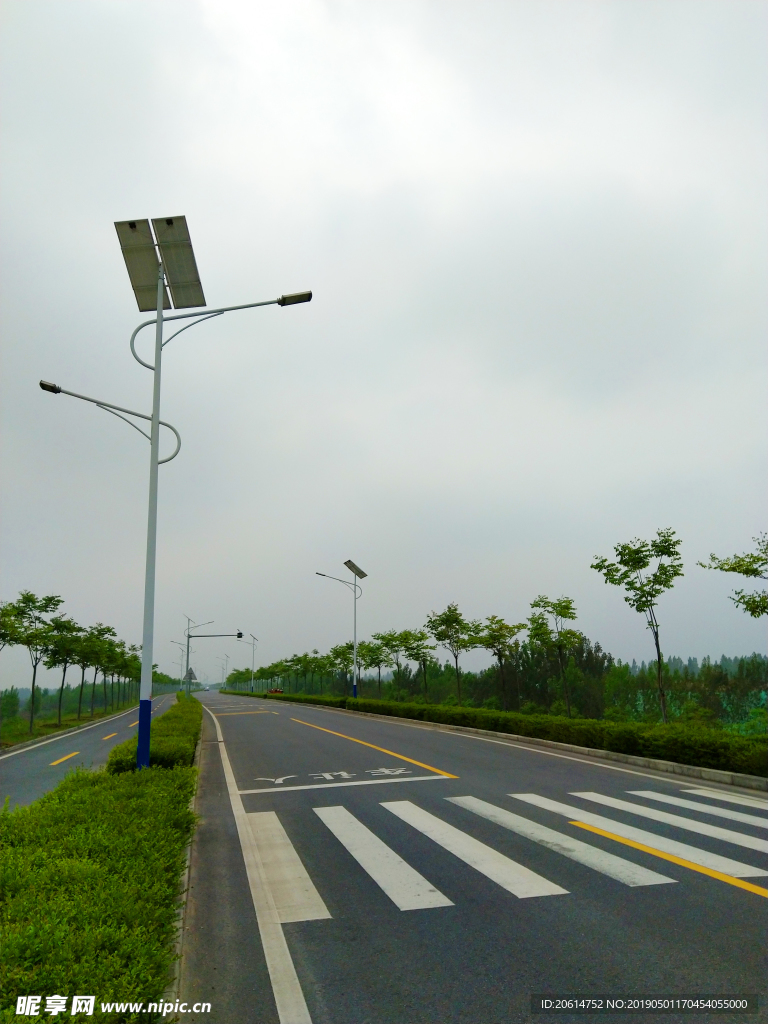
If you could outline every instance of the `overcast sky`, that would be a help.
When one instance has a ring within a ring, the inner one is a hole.
[[[369,573],[359,607],[359,634],[422,625],[427,613],[455,600],[468,616],[523,620],[537,594],[574,597],[582,631],[622,659],[654,657],[643,620],[588,565],[618,542],[671,526],[683,539],[685,576],[659,604],[663,651],[685,657],[766,651],[765,628],[727,600],[739,578],[699,569],[696,560],[746,550],[766,522],[766,26],[768,7],[762,0],[426,0],[2,0],[2,478],[2,599],[13,599],[21,588],[62,595],[77,621],[110,623],[126,641],[141,643],[149,445],[121,422],[85,403],[39,391],[38,379],[150,412],[152,380],[127,349],[138,314],[112,222],[123,219],[186,214],[209,307],[314,289],[311,305],[235,312],[184,333],[164,353],[162,415],[183,434],[182,454],[160,471],[155,661],[171,673],[186,615],[259,637],[257,664],[351,639],[351,596],[315,571],[342,576],[349,557]],[[232,641],[206,640],[192,660],[199,676],[220,679],[220,657],[250,665],[250,650]],[[25,652],[0,655],[0,685],[29,685]],[[466,665],[489,663],[480,651]]]

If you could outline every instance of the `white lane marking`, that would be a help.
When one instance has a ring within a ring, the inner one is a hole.
[[[743,806],[756,808],[768,812],[768,800],[749,796],[727,794],[717,790],[711,790],[704,788],[691,788],[680,790],[683,792],[697,795]]]
[[[352,856],[401,911],[453,906],[453,902],[436,889],[433,885],[392,850],[370,830],[342,806],[312,808],[318,816]]]
[[[675,883],[676,880],[662,875],[607,852],[479,799],[471,797],[450,797],[446,799],[547,848],[610,877],[628,886],[640,886]]]
[[[436,775],[432,776],[423,776],[387,778],[380,778],[369,780],[363,780],[351,782],[331,783],[320,783],[291,786],[281,786],[279,790],[275,788],[268,788],[240,790],[241,795],[284,792],[302,790],[322,790],[333,788],[367,785],[421,781],[446,781],[448,777]]]
[[[217,718],[206,708],[215,725],[221,759],[239,838],[255,912],[280,1024],[311,1024],[311,1019],[280,922],[278,912],[266,876],[258,848],[245,813],[225,746],[221,729]]]
[[[530,793],[509,793],[511,797],[578,821],[598,827],[647,846],[651,846],[705,867],[741,878],[768,876],[768,871],[745,864],[633,826],[586,811],[581,808],[569,805]]]
[[[127,711],[123,711],[118,715],[112,715],[108,718],[102,718],[90,725],[84,725],[79,728],[67,729],[63,729],[58,734],[47,739],[41,739],[39,743],[33,743],[29,746],[23,746],[22,750],[16,751],[12,751],[8,754],[0,755],[0,761],[4,761],[7,758],[12,758],[19,754],[26,754],[30,751],[36,751],[39,746],[45,746],[46,743],[54,743],[58,739],[67,739],[77,733],[86,732],[90,729],[95,729],[97,725],[104,725],[109,722],[113,722],[120,718],[125,718],[126,715],[135,715],[137,706],[135,705]]]
[[[521,898],[567,894],[567,891],[437,817],[408,801],[382,802],[385,808],[411,825],[454,855],[508,891]]]
[[[571,795],[617,809],[714,838],[742,847],[762,852],[768,853],[768,841],[739,833],[731,830],[701,822],[679,815],[673,814],[593,792],[570,792]]]
[[[627,791],[632,795],[643,797],[649,799],[727,819],[763,828],[768,828],[768,818],[763,818],[730,809],[725,809],[690,800],[649,791]]]
[[[281,923],[328,919],[332,917],[307,872],[296,850],[285,831],[276,813],[269,812],[251,812],[246,815],[261,858],[268,884],[272,893],[279,919]]]

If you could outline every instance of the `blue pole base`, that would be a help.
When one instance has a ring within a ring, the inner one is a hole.
[[[140,700],[139,709],[138,739],[137,754],[137,769],[141,769],[149,766],[150,758],[150,736],[152,705],[151,698],[147,700]]]
[[[357,686],[356,682],[354,683],[353,684],[353,698],[357,700]]]

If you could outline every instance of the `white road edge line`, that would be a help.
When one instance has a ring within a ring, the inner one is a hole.
[[[262,861],[245,812],[228,756],[218,720],[204,704],[203,706],[214,722],[223,769],[240,842],[259,930],[280,1024],[312,1024],[311,1019],[283,931],[274,899],[267,881]]]
[[[343,806],[312,808],[317,815],[363,869],[401,911],[407,911],[455,905]]]
[[[389,778],[384,778],[351,782],[329,783],[321,783],[291,786],[276,786],[272,788],[251,789],[239,791],[240,795],[246,795],[268,793],[274,793],[303,790],[321,790],[353,786],[419,781],[447,780],[447,776],[421,776]]]
[[[107,719],[101,719],[93,724],[70,730],[63,730],[56,735],[48,739],[43,740],[38,743],[0,755],[0,760],[22,753],[30,752],[37,749],[41,746],[61,739],[65,739],[88,730],[133,713],[136,713],[138,707],[133,707],[127,711],[111,716]]]
[[[408,801],[393,801],[380,804],[385,808],[464,862],[519,898],[539,897],[568,894],[566,890],[457,828]]]
[[[555,852],[631,887],[676,883],[676,879],[665,876],[576,839],[479,799],[470,797],[447,797],[448,801],[454,803]]]
[[[655,833],[566,804],[532,793],[508,793],[510,797],[544,809],[571,819],[594,825],[602,829],[651,847],[659,849],[691,862],[740,878],[762,877],[768,875],[768,871],[725,857]]]

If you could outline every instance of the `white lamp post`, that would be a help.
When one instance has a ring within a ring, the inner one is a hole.
[[[367,574],[362,570],[350,559],[343,563],[353,574],[353,584],[340,578],[333,577],[323,573],[316,572],[317,575],[332,579],[340,582],[352,590],[353,594],[353,697],[357,699],[357,647],[356,624],[356,606],[358,598],[362,593],[362,589],[357,582],[357,579],[367,578]]]
[[[204,320],[231,311],[272,304],[291,305],[311,301],[311,291],[284,295],[275,300],[202,311],[205,301],[185,216],[141,220],[116,222],[115,225],[129,276],[140,311],[155,310],[155,318],[140,324],[130,338],[131,351],[141,364],[154,372],[152,416],[132,412],[43,383],[44,390],[66,393],[92,402],[109,411],[125,412],[151,421],[149,490],[139,717],[137,768],[149,766],[157,526],[158,465],[170,459],[159,460],[159,442],[162,351],[165,344],[182,331]],[[137,355],[134,345],[138,332],[151,324],[155,324],[155,348],[153,364],[147,363]],[[191,318],[196,319],[163,341],[163,326],[166,321]],[[171,309],[171,298],[176,309],[196,308],[195,312],[164,317],[163,310]],[[170,458],[177,454],[181,442],[175,430],[178,442],[177,449]]]

